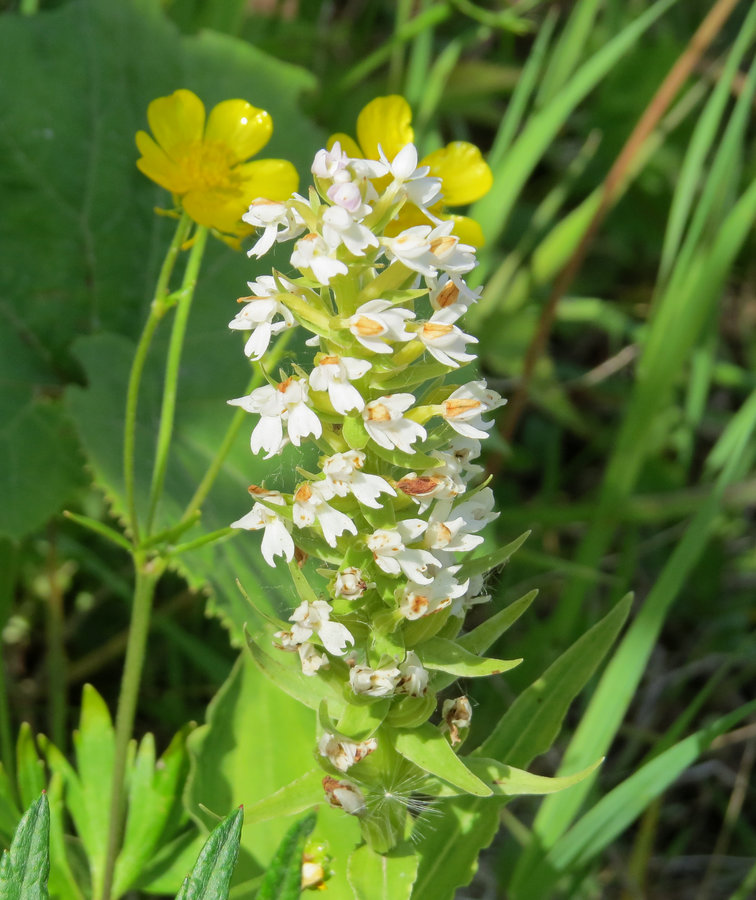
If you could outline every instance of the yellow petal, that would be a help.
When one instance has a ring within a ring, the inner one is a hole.
[[[148,106],[147,114],[150,127],[157,142],[170,157],[175,150],[202,139],[205,119],[204,105],[197,95],[187,89],[179,89],[169,96],[155,99]]]
[[[330,136],[327,143],[326,148],[330,151],[337,140],[340,142],[342,151],[346,152],[349,157],[361,159],[363,156],[361,149],[353,138],[343,133],[337,133]]]
[[[199,224],[229,234],[233,234],[242,228],[241,215],[246,211],[247,207],[240,199],[238,194],[220,190],[197,190],[188,192],[182,199],[182,205],[189,216]]]
[[[136,136],[136,144],[142,155],[137,161],[136,165],[146,176],[167,190],[179,194],[188,190],[190,184],[182,172],[145,131],[139,131]]]
[[[403,231],[411,227],[422,225],[427,225],[432,226],[433,224],[423,212],[418,207],[411,204],[406,204],[400,211],[397,217],[388,223],[385,229],[385,234],[390,237],[395,237]]]
[[[428,165],[432,176],[439,177],[442,181],[443,201],[445,206],[456,206],[470,203],[480,198],[490,190],[493,180],[491,170],[482,157],[480,150],[474,145],[466,142],[456,141],[428,155],[421,161],[421,165]]]
[[[466,243],[478,248],[485,245],[485,240],[481,226],[477,221],[467,216],[455,215],[443,216],[444,220],[449,220],[454,221],[453,234],[457,236],[462,243]]]
[[[378,148],[379,142],[388,159],[392,160],[403,147],[414,140],[414,134],[411,124],[412,113],[407,101],[398,94],[376,98],[365,106],[360,113],[357,120],[357,138],[366,159],[379,159]]]
[[[252,201],[259,197],[277,201],[287,200],[298,187],[299,181],[298,173],[292,163],[286,160],[272,160],[256,160],[239,166],[235,171],[241,178],[241,191],[244,203],[244,213]]]
[[[270,139],[273,129],[272,118],[266,111],[253,106],[244,100],[233,99],[224,101],[215,106],[209,115],[205,135],[205,141],[217,141],[226,145],[230,151],[229,162],[233,164],[244,161],[258,152]]]

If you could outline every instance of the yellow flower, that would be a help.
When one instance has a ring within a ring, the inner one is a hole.
[[[200,225],[216,229],[224,234],[240,236],[253,230],[240,220],[253,200],[259,197],[275,200],[286,200],[298,186],[298,174],[290,161],[273,159],[244,162],[267,144],[272,133],[272,119],[267,112],[239,99],[226,100],[214,107],[206,119],[204,103],[192,91],[181,89],[166,97],[157,98],[148,105],[147,116],[154,139],[144,131],[137,132],[136,143],[141,155],[136,165],[149,178],[172,193],[189,216]]]
[[[442,179],[443,200],[430,209],[435,216],[455,221],[454,232],[463,242],[482,247],[484,240],[480,225],[470,217],[445,214],[446,207],[466,205],[482,197],[491,187],[493,179],[490,169],[475,145],[461,141],[455,141],[423,158],[419,164],[429,166],[431,175]],[[345,134],[338,133],[331,136],[328,143],[329,150],[338,139],[347,155],[358,158],[379,159],[378,144],[390,161],[405,145],[414,141],[414,134],[411,124],[411,110],[406,100],[398,95],[375,98],[363,108],[357,119],[357,141]],[[394,235],[411,226],[428,223],[427,219],[417,207],[405,206],[397,218],[386,230],[387,234]]]

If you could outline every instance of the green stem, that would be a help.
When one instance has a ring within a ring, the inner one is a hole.
[[[136,582],[126,654],[115,724],[115,746],[106,857],[101,890],[94,886],[94,900],[110,900],[116,861],[120,845],[123,820],[124,781],[129,747],[131,740],[156,584],[164,568],[164,562],[156,560],[147,561],[135,555]]]
[[[139,390],[145,362],[156,328],[168,308],[165,302],[168,292],[169,282],[182,245],[186,239],[191,225],[191,219],[184,213],[178,224],[160,271],[149,315],[140,338],[133,361],[128,384],[124,431],[124,483],[129,522],[132,538],[135,544],[139,542],[139,521],[136,507],[135,488],[135,446],[136,424]]]
[[[237,407],[231,422],[216,454],[201,481],[181,518],[181,522],[184,522],[197,512],[206,498],[226,459],[248,414],[242,409]],[[271,352],[266,355],[266,368],[271,372],[275,371],[291,340],[294,329],[289,329],[281,335]],[[248,385],[245,393],[248,394],[266,380],[262,367],[258,366],[256,371]]]
[[[151,485],[149,509],[146,529],[149,537],[151,532],[164,484],[174,423],[180,363],[189,315],[208,233],[205,227],[199,226],[196,232],[178,298],[177,308],[172,329],[166,365],[163,397],[155,461]]]

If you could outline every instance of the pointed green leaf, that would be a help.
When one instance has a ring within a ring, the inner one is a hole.
[[[470,794],[481,797],[492,796],[492,790],[466,767],[464,762],[454,751],[450,744],[437,728],[429,723],[425,723],[419,727],[412,730],[396,732],[395,745],[397,752],[425,771],[435,775]]]
[[[39,796],[46,786],[44,770],[44,765],[37,752],[33,734],[30,725],[24,721],[20,726],[16,749],[16,761],[17,777],[22,805],[26,808]]]
[[[629,613],[632,598],[629,594],[573,645],[515,700],[490,735],[476,751],[474,755],[508,760],[521,766],[527,766],[533,758],[549,749],[560,730],[562,721],[572,701],[582,689],[612,645]]]
[[[482,677],[500,674],[513,668],[521,663],[523,659],[505,660],[479,656],[463,648],[455,641],[437,637],[424,642],[419,649],[420,655],[424,666],[429,669],[442,671],[460,677]]]
[[[49,854],[49,808],[46,794],[43,793],[30,807],[24,815],[19,824],[9,850],[4,853],[0,870],[0,900],[48,900],[48,889],[47,885],[50,865]]]
[[[512,542],[497,550],[484,556],[464,561],[462,571],[465,578],[485,574],[495,568],[505,565],[516,551],[520,548],[530,535],[531,531],[526,531]]]
[[[199,856],[193,871],[185,880],[175,900],[227,900],[231,881],[238,856],[243,819],[243,810],[240,806],[212,831]]]
[[[538,594],[538,590],[533,590],[528,593],[495,614],[471,631],[457,638],[457,643],[470,653],[477,654],[484,652],[524,614]]]
[[[301,890],[302,872],[302,858],[306,842],[315,825],[317,817],[315,813],[311,813],[303,819],[293,825],[285,835],[266,873],[255,900],[299,900]]]
[[[181,797],[189,769],[189,758],[185,743],[193,726],[189,725],[180,730],[156,765],[154,740],[151,734],[146,734],[140,745],[129,779],[128,810],[123,845],[117,861],[114,882],[114,894],[118,896],[126,891],[136,882],[159,847],[172,838],[181,819]]]
[[[92,873],[93,884],[98,891],[103,878],[109,826],[110,802],[115,742],[113,725],[106,703],[94,688],[87,684],[83,690],[79,729],[74,734],[73,740],[82,800],[85,812],[85,829],[79,833],[85,845]],[[77,829],[81,828],[82,818],[77,819]]]
[[[354,892],[355,900],[409,900],[413,895],[412,891],[417,875],[419,860],[414,847],[410,842],[403,842],[384,855],[377,853],[365,844],[355,850],[350,856],[347,868],[347,877]]]

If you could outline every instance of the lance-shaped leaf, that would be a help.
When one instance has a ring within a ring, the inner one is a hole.
[[[376,853],[369,845],[365,844],[355,850],[350,856],[347,868],[347,878],[354,892],[355,900],[409,900],[417,874],[419,860],[412,843],[402,842],[386,854]]]
[[[484,652],[524,614],[538,594],[538,590],[533,590],[498,612],[469,632],[457,638],[457,643],[470,653],[477,654]]]
[[[123,845],[117,861],[113,893],[118,896],[134,885],[160,846],[176,835],[181,818],[181,797],[189,769],[189,758],[185,741],[194,726],[186,725],[178,732],[160,759],[156,763],[154,739],[151,734],[145,735],[139,747],[129,781],[128,812]]]
[[[461,647],[457,642],[442,638],[436,637],[428,640],[421,645],[420,652],[423,664],[428,669],[437,670],[460,677],[482,677],[500,674],[519,665],[523,659],[506,660],[493,658],[481,657]]]
[[[610,648],[629,613],[632,598],[629,594],[573,645],[515,700],[491,734],[474,753],[487,757],[507,759],[525,766],[536,756],[548,750],[560,730],[562,721],[573,699],[582,689]]]
[[[302,858],[306,842],[314,827],[317,819],[316,813],[311,813],[291,827],[284,837],[265,875],[255,900],[299,900],[302,880]]]
[[[324,773],[322,769],[318,768],[310,771],[288,784],[269,796],[246,807],[245,816],[247,824],[251,824],[281,818],[308,810],[324,799],[322,783]]]
[[[43,763],[39,756],[36,748],[33,734],[28,723],[24,722],[20,726],[16,749],[16,772],[22,806],[28,808],[45,788],[46,782]]]
[[[481,797],[492,796],[492,790],[471,771],[454,751],[449,743],[436,727],[427,722],[419,727],[405,731],[397,731],[395,737],[395,748],[400,754],[423,770],[439,777],[469,794]]]
[[[187,876],[175,900],[227,900],[231,880],[238,855],[243,817],[243,809],[239,807],[212,831],[199,856],[191,875]]]
[[[48,896],[47,884],[50,866],[49,857],[49,809],[46,795],[43,793],[31,806],[20,821],[9,850],[4,853],[0,865],[0,900],[47,900]]]
[[[536,775],[494,760],[475,757],[467,757],[466,762],[470,770],[491,788],[495,797],[509,797],[523,795],[543,795],[556,793],[572,786],[586,778],[601,764],[602,760],[598,760],[593,764],[580,772],[567,776],[557,776],[553,777]],[[423,786],[431,796],[444,797],[461,796],[463,793],[435,779]]]
[[[463,569],[464,577],[473,577],[477,575],[483,575],[492,570],[506,564],[514,553],[518,550],[527,539],[531,532],[526,531],[512,542],[489,554],[469,560],[463,561]]]

